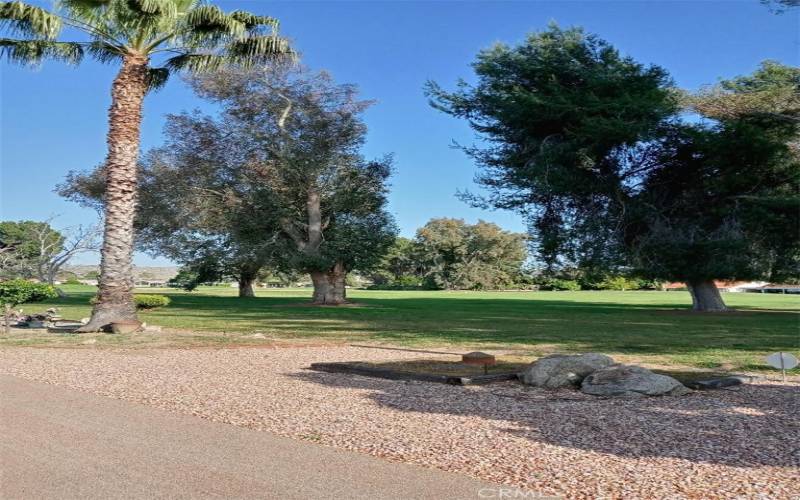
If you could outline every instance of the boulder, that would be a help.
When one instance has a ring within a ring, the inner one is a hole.
[[[582,392],[592,395],[603,396],[636,397],[670,395],[682,395],[692,392],[677,380],[669,376],[657,374],[645,368],[637,366],[618,364],[595,371],[584,379],[581,385]]]
[[[579,355],[550,355],[539,359],[531,364],[518,376],[524,384],[553,389],[557,388],[577,386],[591,373],[614,364],[613,359],[608,356],[597,353],[588,353]]]

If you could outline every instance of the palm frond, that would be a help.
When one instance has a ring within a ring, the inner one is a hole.
[[[285,58],[294,59],[297,55],[291,48],[288,41],[284,38],[276,35],[269,35],[265,36],[255,36],[240,40],[236,40],[230,43],[226,48],[226,54],[231,63],[244,67],[256,66],[272,61]]]
[[[124,50],[121,48],[101,40],[96,40],[86,45],[88,53],[96,60],[104,64],[119,61],[124,57]]]
[[[197,73],[215,71],[226,65],[228,61],[225,57],[213,54],[197,54],[187,53],[170,58],[166,60],[164,66],[171,71],[187,71]]]
[[[217,7],[213,5],[203,5],[191,10],[186,17],[186,23],[190,36],[194,34],[223,34],[230,37],[243,37],[246,33],[246,24],[227,14]]]
[[[113,0],[58,0],[56,5],[70,16],[69,17],[85,23],[94,24],[101,20],[104,14],[111,4]]]
[[[70,42],[58,42],[47,40],[22,40],[0,39],[0,57],[4,57],[11,62],[26,65],[35,65],[39,63],[44,59],[54,59],[64,61],[71,64],[76,64],[80,62],[84,55],[84,51],[80,43]]]
[[[56,15],[41,8],[30,5],[20,1],[13,1],[9,2],[0,2],[0,28],[6,29],[11,33],[28,37],[52,40],[59,34],[62,26],[61,19]]]
[[[58,6],[68,9],[80,10],[97,9],[109,6],[113,0],[58,0]]]
[[[153,16],[176,17],[177,11],[177,5],[175,1],[171,0],[127,0],[127,5],[130,10],[138,14],[146,16]]]
[[[163,87],[167,82],[169,78],[170,74],[169,68],[163,67],[161,68],[150,68],[147,75],[148,87],[149,90],[157,90]]]
[[[279,21],[273,17],[256,15],[245,11],[237,10],[228,14],[228,16],[244,24],[246,30],[252,33],[263,27],[269,28],[271,30],[276,30],[279,26]]]

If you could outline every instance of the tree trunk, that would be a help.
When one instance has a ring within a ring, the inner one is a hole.
[[[253,285],[255,280],[255,275],[241,274],[238,280],[239,292],[238,297],[255,297],[254,289]]]
[[[340,305],[346,303],[346,290],[345,286],[346,276],[346,271],[342,263],[337,263],[328,272],[316,271],[310,273],[314,288],[313,299],[313,303],[317,305]]]
[[[148,59],[140,56],[129,55],[124,58],[122,66],[112,86],[112,102],[109,112],[109,131],[107,136],[108,152],[105,164],[106,185],[105,202],[104,235],[101,253],[101,266],[97,299],[90,321],[78,331],[100,331],[112,322],[137,319],[133,295],[134,283],[132,267],[134,232],[133,227],[135,212],[137,188],[137,167],[139,152],[143,100],[147,90]]]
[[[3,309],[4,323],[4,332],[6,335],[10,334],[10,317],[12,308],[10,304],[5,304]]]
[[[694,311],[707,312],[720,312],[729,310],[725,304],[718,289],[712,280],[693,280],[687,282],[687,286],[692,298]]]

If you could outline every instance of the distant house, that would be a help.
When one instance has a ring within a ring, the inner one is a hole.
[[[795,294],[800,294],[800,284],[780,284],[770,283],[764,285],[757,289],[748,291],[752,292],[763,293],[772,293]]]
[[[135,280],[135,286],[140,288],[153,287],[166,287],[167,285],[166,280]]]
[[[767,282],[759,281],[715,281],[715,285],[722,291],[740,293],[747,292],[758,289],[767,284]]]

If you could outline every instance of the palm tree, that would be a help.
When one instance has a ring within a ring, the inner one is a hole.
[[[104,234],[98,296],[90,321],[82,331],[98,331],[112,322],[137,319],[133,298],[132,254],[133,250],[133,223],[137,189],[137,162],[139,154],[142,105],[146,93],[165,84],[171,73],[184,71],[195,72],[213,71],[226,65],[249,66],[292,55],[289,43],[277,34],[277,20],[243,11],[224,12],[217,7],[200,0],[59,0],[51,11],[18,1],[0,2],[0,28],[16,39],[0,38],[0,53],[10,61],[26,65],[36,65],[46,58],[77,64],[86,54],[103,63],[122,63],[111,89],[112,104],[109,111],[108,150],[104,169],[106,178]],[[60,40],[63,26],[84,33],[75,41]]]

